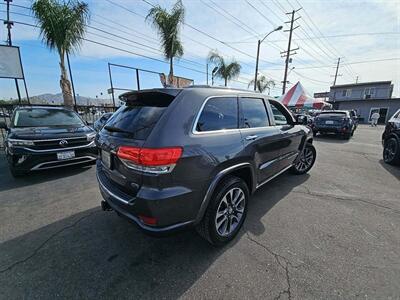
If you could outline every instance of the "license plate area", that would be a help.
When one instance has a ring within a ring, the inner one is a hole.
[[[58,152],[57,155],[57,159],[60,160],[65,160],[70,159],[75,157],[75,152],[73,151],[66,151],[62,152]]]
[[[330,120],[329,120],[324,123],[328,125],[333,125],[334,123],[334,121]]]
[[[111,169],[111,154],[109,152],[102,150],[101,151],[101,160],[104,166],[105,166],[110,169]]]

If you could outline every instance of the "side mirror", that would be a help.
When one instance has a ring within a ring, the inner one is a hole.
[[[308,121],[306,116],[302,115],[296,115],[296,120],[297,124],[306,125],[308,124]]]
[[[3,121],[0,121],[0,129],[4,129],[7,130],[8,128],[7,124]]]

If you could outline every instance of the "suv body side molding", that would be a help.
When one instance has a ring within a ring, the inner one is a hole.
[[[246,163],[243,163],[237,164],[222,170],[214,177],[209,186],[204,197],[200,207],[199,211],[195,220],[195,224],[199,223],[203,217],[204,214],[207,208],[212,195],[216,187],[220,181],[223,177],[231,172],[242,168],[249,167],[251,171],[252,181],[254,186],[254,178],[253,169],[250,163],[244,162]],[[252,194],[253,189],[255,188],[251,187],[249,189]]]

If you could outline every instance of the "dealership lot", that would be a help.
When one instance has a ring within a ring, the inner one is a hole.
[[[0,158],[0,299],[30,298],[110,298],[114,297],[135,298],[296,298],[400,298],[400,168],[383,164],[380,138],[383,128],[360,126],[350,141],[332,137],[318,137],[315,141],[318,157],[315,165],[308,175],[300,176],[284,174],[260,189],[252,198],[247,219],[240,235],[234,242],[223,248],[213,248],[190,230],[169,237],[159,238],[148,237],[127,221],[113,213],[100,211],[100,196],[93,166],[53,170],[35,174],[16,180],[9,175],[3,153]]]

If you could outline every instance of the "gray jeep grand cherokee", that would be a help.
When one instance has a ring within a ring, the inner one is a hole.
[[[261,94],[232,89],[204,87],[191,87],[180,89],[155,89],[124,93],[120,99],[126,103],[115,112],[106,125],[98,134],[96,142],[100,150],[100,158],[97,163],[97,176],[103,199],[102,204],[103,210],[115,210],[119,215],[127,217],[147,232],[160,233],[191,225],[206,239],[214,245],[221,245],[233,239],[240,229],[245,219],[250,195],[261,186],[288,169],[295,174],[303,174],[310,170],[316,158],[316,151],[312,144],[312,133],[309,128],[298,123],[287,109],[278,102]]]

